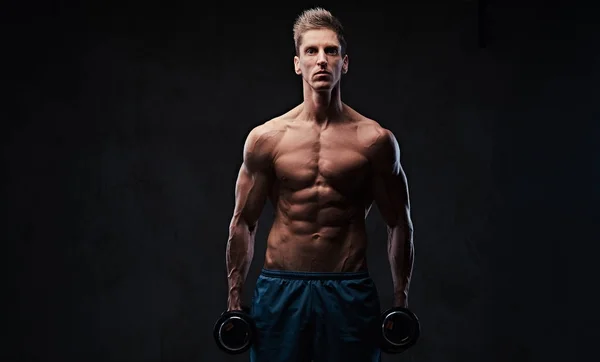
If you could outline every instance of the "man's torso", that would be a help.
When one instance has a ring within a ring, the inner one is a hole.
[[[372,205],[371,181],[372,177],[370,163],[374,153],[371,146],[381,133],[381,128],[375,121],[365,118],[344,104],[344,119],[330,123],[326,127],[298,119],[301,106],[262,125],[261,140],[261,152],[267,152],[271,163],[271,180],[270,199],[275,209],[275,218],[268,237],[264,268],[268,269],[327,272],[352,272],[367,269],[366,257],[367,241],[365,219]]]

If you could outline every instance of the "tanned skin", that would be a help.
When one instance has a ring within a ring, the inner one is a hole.
[[[303,103],[286,113],[257,126],[250,131],[244,144],[243,160],[235,186],[235,206],[230,225],[226,254],[229,290],[227,310],[240,310],[244,284],[253,258],[257,223],[267,199],[274,205],[275,217],[268,237],[264,268],[274,270],[321,272],[354,272],[367,270],[366,252],[368,243],[365,220],[374,202],[378,206],[388,231],[388,257],[392,273],[394,305],[408,307],[408,294],[414,259],[413,233],[407,180],[400,162],[400,152],[398,142],[392,133],[374,121],[360,114],[341,101],[340,92],[340,78],[348,69],[348,55],[341,55],[341,47],[335,33],[327,28],[304,32],[298,54],[294,59],[295,72],[303,78]]]

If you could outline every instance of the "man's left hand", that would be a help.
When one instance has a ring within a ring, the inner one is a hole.
[[[401,307],[408,308],[408,303],[407,298],[395,298],[393,303],[393,307]]]

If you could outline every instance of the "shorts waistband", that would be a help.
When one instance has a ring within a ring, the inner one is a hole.
[[[262,268],[261,275],[269,277],[273,277],[285,279],[321,280],[345,280],[360,279],[369,277],[369,271],[353,272],[314,272],[294,271],[272,270]]]

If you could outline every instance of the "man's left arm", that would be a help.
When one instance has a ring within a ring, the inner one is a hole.
[[[374,145],[373,173],[373,194],[374,200],[387,226],[388,238],[387,242],[388,256],[391,269],[393,285],[393,306],[408,307],[408,295],[412,275],[414,256],[413,225],[410,213],[410,204],[407,178],[400,162],[400,149],[397,141],[393,133],[386,129],[381,129]]]

